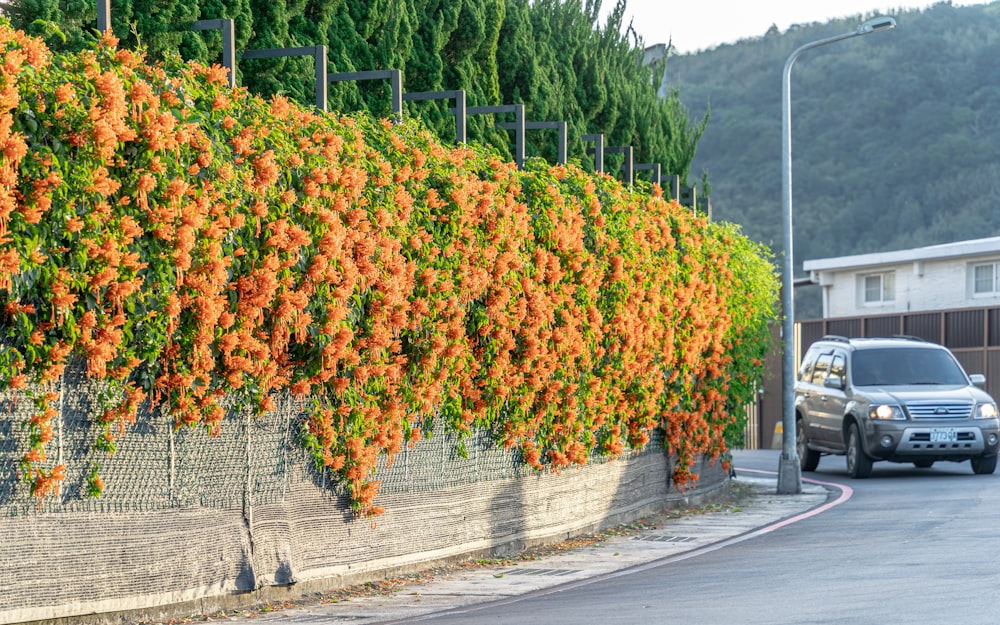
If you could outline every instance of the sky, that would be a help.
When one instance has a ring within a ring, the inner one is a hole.
[[[875,12],[890,16],[898,9],[921,9],[933,5],[934,1],[875,0],[627,0],[624,24],[631,22],[647,46],[671,40],[678,53],[691,53],[711,48],[724,43],[734,43],[740,39],[764,35],[773,23],[784,33],[792,24],[805,24]],[[602,24],[615,4],[615,0],[602,0]],[[952,0],[954,6],[986,4],[985,0]]]

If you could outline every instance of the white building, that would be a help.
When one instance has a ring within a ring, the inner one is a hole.
[[[822,286],[823,318],[860,316],[969,307],[1000,306],[1000,236],[911,249],[804,261],[803,267],[810,275],[811,281]]]

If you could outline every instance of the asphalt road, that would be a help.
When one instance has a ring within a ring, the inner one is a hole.
[[[529,595],[452,614],[427,615],[411,621],[429,624],[572,625],[641,623],[699,625],[849,624],[853,625],[930,624],[996,625],[1000,620],[997,596],[1000,580],[1000,475],[974,476],[968,464],[939,463],[929,470],[878,462],[870,480],[850,480],[842,457],[824,457],[816,472],[804,474],[805,479],[846,485],[851,498],[839,505],[767,533],[692,557],[589,583]],[[778,451],[737,452],[735,465],[739,468],[777,471]]]

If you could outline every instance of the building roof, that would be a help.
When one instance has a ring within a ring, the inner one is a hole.
[[[897,264],[911,262],[990,254],[1000,254],[1000,236],[980,239],[969,240],[911,249],[810,260],[804,261],[803,266],[804,271],[817,271],[851,269]]]

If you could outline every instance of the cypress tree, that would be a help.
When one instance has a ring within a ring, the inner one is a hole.
[[[152,61],[178,50],[183,58],[210,64],[220,62],[222,40],[219,31],[190,31],[190,24],[197,19],[233,18],[238,56],[250,49],[328,45],[329,72],[399,69],[404,73],[404,91],[466,90],[469,106],[524,103],[529,121],[566,121],[569,126],[569,157],[585,165],[593,162],[581,135],[602,132],[607,146],[632,145],[639,161],[659,162],[665,172],[687,175],[707,117],[692,125],[675,89],[661,97],[657,92],[665,66],[645,66],[643,43],[629,27],[622,30],[627,0],[617,0],[605,25],[598,24],[602,0],[194,0],[114,0],[111,25],[125,47],[144,46]],[[97,34],[93,6],[82,0],[11,0],[4,10],[14,26],[44,39],[54,51],[76,51]],[[316,100],[312,57],[240,60],[238,82],[260,95],[282,94],[308,105]],[[329,84],[330,111],[367,110],[380,117],[390,114],[390,86],[388,80]],[[407,104],[407,115],[419,118],[442,137],[452,136],[454,125],[450,101]],[[512,154],[512,136],[494,127],[494,115],[468,118],[469,141],[493,144],[507,158]],[[527,140],[527,153],[555,160],[556,132],[532,133]],[[616,171],[622,157],[608,154],[607,171]]]
[[[410,3],[413,8],[414,28],[410,53],[406,61],[406,72],[405,81],[406,91],[437,91],[459,89],[458,85],[446,83],[444,79],[445,64],[443,50],[457,24],[463,3],[450,0],[417,0]],[[407,114],[412,117],[418,117],[441,137],[453,137],[455,124],[453,115],[448,110],[454,103],[437,101],[426,101],[406,105]]]
[[[469,106],[487,106],[517,103],[504,97],[500,87],[500,65],[497,58],[500,33],[506,16],[507,6],[503,0],[465,0],[457,25],[443,51],[445,67],[444,82],[466,90]],[[468,120],[469,140],[495,146],[501,154],[509,158],[513,153],[512,136],[506,131],[496,129],[494,125],[495,118],[491,115],[475,115]],[[506,115],[501,120],[509,120],[510,116]]]
[[[405,0],[347,0],[341,8],[333,14],[329,31],[329,60],[331,72],[344,72],[398,69],[405,72],[405,62],[412,38],[411,4]],[[378,116],[387,116],[391,113],[390,86],[387,81],[357,82],[338,82],[330,85],[330,109],[343,111],[368,110]]]
[[[535,54],[535,42],[533,26],[531,19],[531,8],[528,0],[511,0],[508,4],[506,16],[501,29],[501,43],[498,47],[497,60],[499,74],[498,78],[501,92],[510,102],[534,102],[537,98],[537,92],[540,69],[538,59]]]
[[[155,60],[163,59],[165,55],[173,53],[186,53],[185,58],[201,61],[205,61],[206,51],[201,38],[194,35],[190,30],[190,26],[200,15],[199,3],[185,0],[132,0],[126,4],[112,4],[113,13],[120,13],[130,26],[127,31],[119,31],[114,16],[115,32],[120,39],[123,46],[133,48],[142,45],[146,50],[148,57]]]
[[[303,57],[282,57],[273,59],[243,59],[240,64],[246,85],[250,91],[264,96],[283,95],[304,103],[315,102],[313,59]],[[296,46],[289,35],[290,0],[250,0],[251,13],[253,17],[253,35],[247,47],[254,50],[279,48]]]

